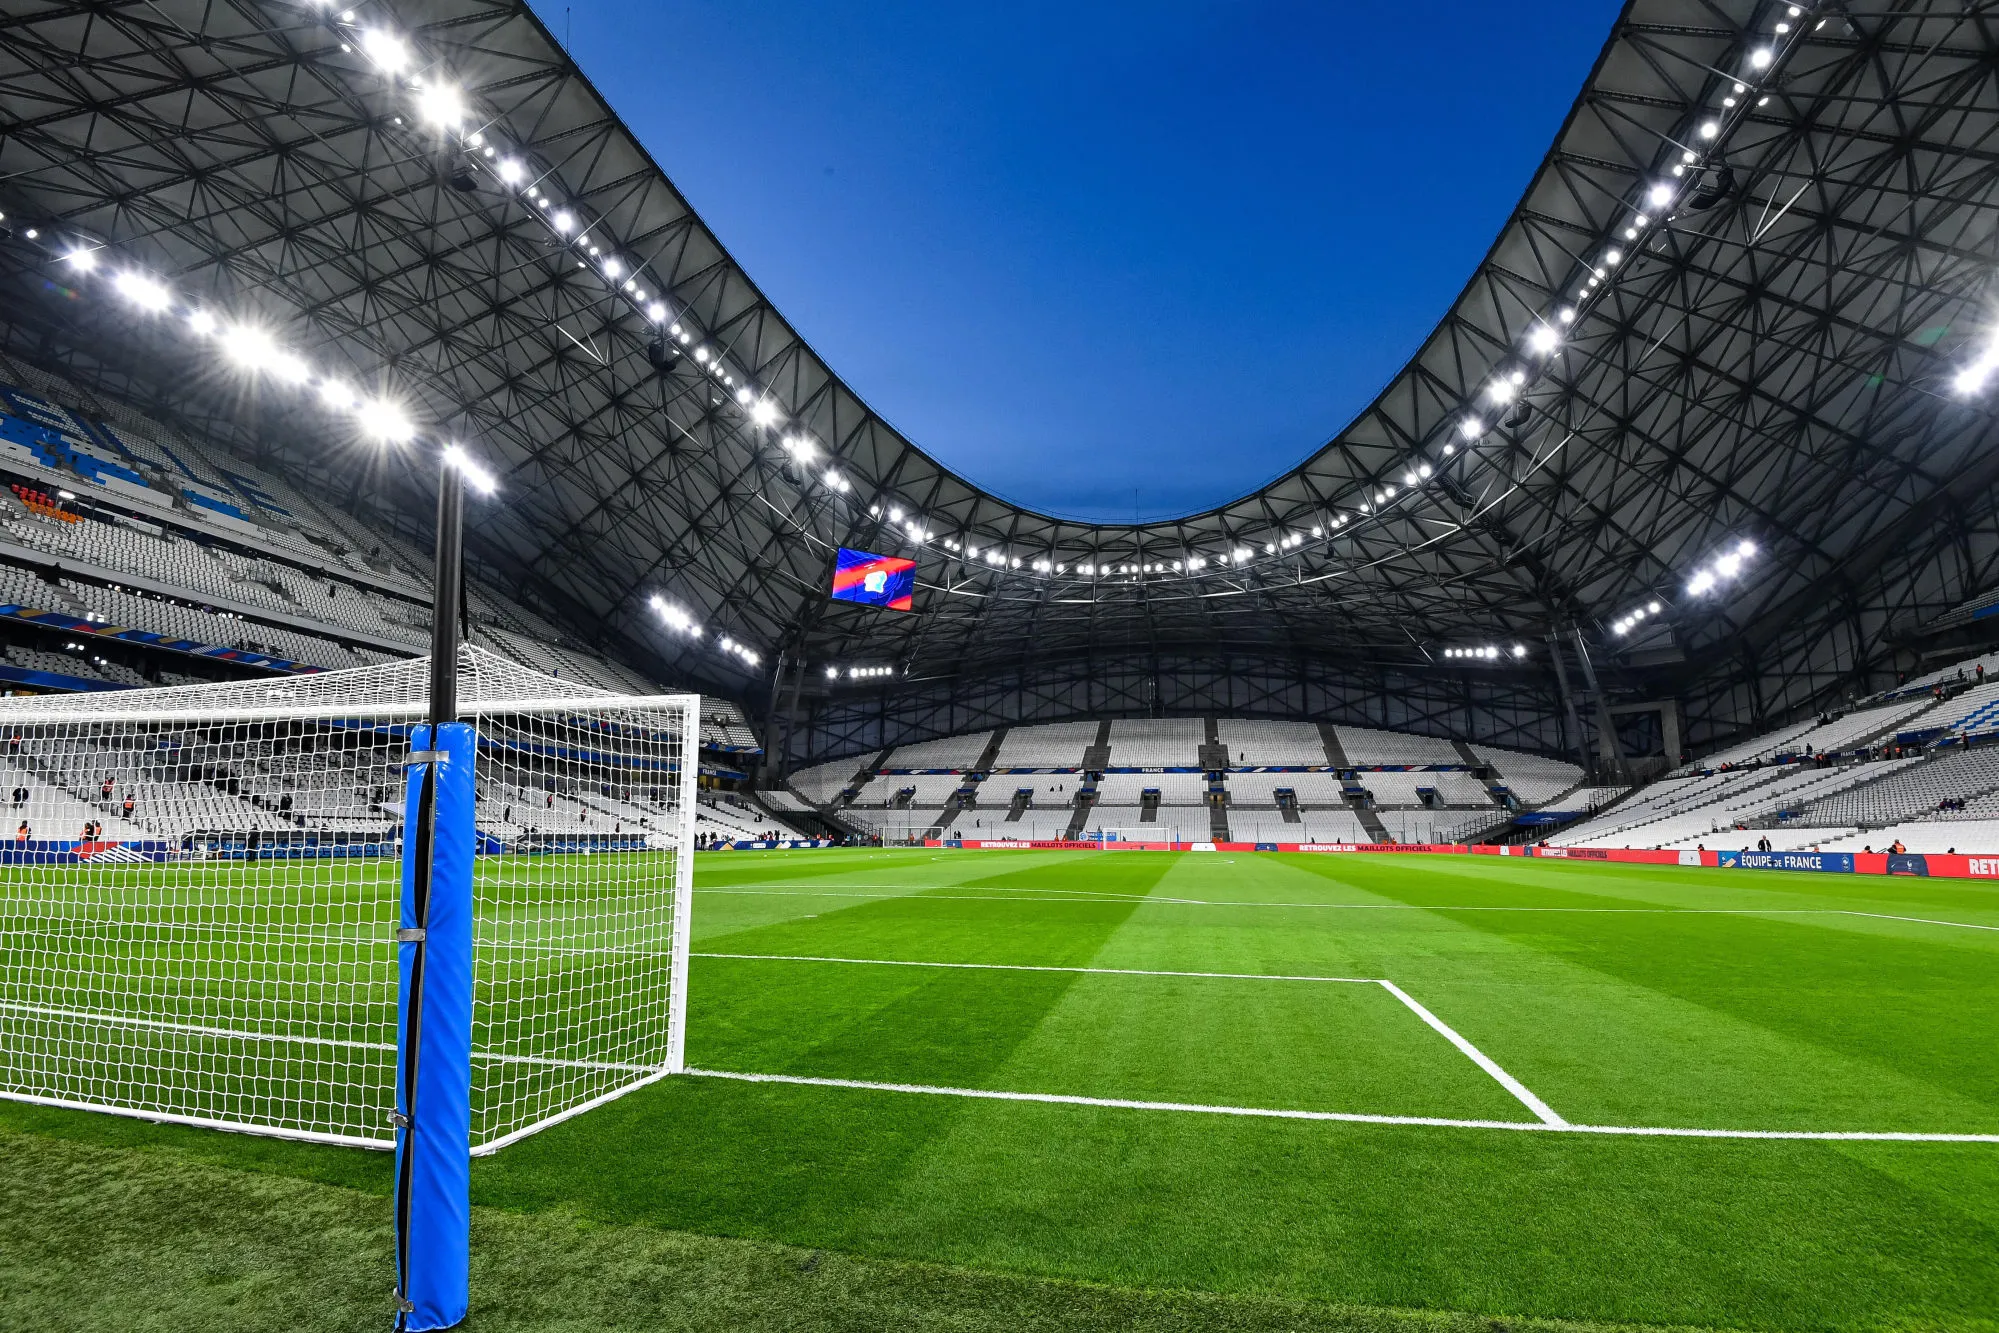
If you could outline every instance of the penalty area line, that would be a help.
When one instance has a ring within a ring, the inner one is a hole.
[[[723,1070],[688,1067],[681,1072],[687,1076],[757,1084],[773,1084],[1110,1109],[1201,1114],[1237,1117],[1378,1125],[1609,1136],[1763,1140],[1965,1143],[1999,1144],[1999,1134],[1978,1134],[1868,1131],[1751,1130],[1591,1125],[1566,1122],[1488,1120],[1249,1107],[971,1088]]]
[[[1567,1126],[1568,1122],[1517,1079],[1392,981],[1382,979],[1378,983],[1426,1024],[1442,1036],[1517,1099],[1543,1123],[1555,1127]]]
[[[948,969],[1018,971],[1099,975],[1345,984],[1379,985],[1481,1069],[1545,1124],[1563,1126],[1568,1122],[1526,1086],[1404,990],[1387,979],[1310,975],[1248,973],[910,960],[887,960],[833,956],[781,955],[714,952],[695,952],[689,956],[698,958]]]

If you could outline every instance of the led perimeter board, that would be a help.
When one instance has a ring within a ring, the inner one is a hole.
[[[880,555],[840,547],[837,554],[830,594],[833,599],[860,603],[900,611],[912,611],[915,561],[908,558]]]

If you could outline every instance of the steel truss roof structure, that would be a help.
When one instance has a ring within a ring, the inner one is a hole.
[[[1632,689],[1677,691],[1718,732],[1864,681],[1891,663],[1888,632],[1993,584],[1993,416],[1950,386],[1987,337],[1999,120],[1992,5],[1916,1],[1865,5],[1631,0],[1519,207],[1432,336],[1374,403],[1291,473],[1215,511],[1137,526],[1072,522],[1024,510],[972,486],[891,429],[797,336],[526,8],[503,0],[392,0],[355,20],[324,4],[263,0],[18,0],[0,23],[0,207],[10,214],[19,342],[77,366],[144,365],[163,400],[235,394],[232,412],[264,463],[338,494],[399,507],[413,534],[427,529],[425,497],[362,461],[350,428],[276,387],[230,388],[185,345],[105,298],[59,294],[58,248],[81,237],[208,304],[261,316],[299,353],[392,393],[494,462],[506,499],[474,517],[475,555],[522,598],[629,656],[666,650],[695,678],[743,682],[704,646],[724,634],[795,663],[897,663],[936,700],[1030,673],[1210,658],[1267,663],[1273,672],[1394,670],[1410,680],[1513,669],[1444,652],[1580,628]],[[840,544],[918,559],[917,614],[905,616],[826,602],[831,552]],[[1738,580],[1708,596],[1688,593],[1690,576],[1746,539],[1759,549]],[[462,89],[468,120],[457,135],[423,123],[418,103],[440,84]],[[700,648],[660,626],[645,605],[659,593],[709,628]],[[400,33],[411,63],[394,76],[368,50],[367,28]],[[1623,637],[1612,626],[1655,601],[1661,610]]]

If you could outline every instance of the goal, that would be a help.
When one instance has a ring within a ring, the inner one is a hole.
[[[1077,841],[1096,844],[1100,847],[1121,843],[1167,843],[1175,840],[1175,828],[1160,823],[1127,827],[1088,827],[1077,835]]]
[[[427,660],[265,681],[0,700],[0,790],[11,804],[0,844],[0,1097],[322,1142],[388,1149],[396,1144],[399,948],[413,933],[402,927],[406,765],[445,753],[426,749]],[[682,1067],[698,696],[629,697],[549,677],[470,646],[458,652],[459,718],[470,726],[475,864],[472,879],[470,1151],[489,1152]]]

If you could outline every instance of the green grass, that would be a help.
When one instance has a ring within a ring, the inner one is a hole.
[[[474,1164],[481,1248],[474,1321],[481,1328],[560,1327],[566,1310],[596,1311],[603,1327],[1481,1327],[1491,1318],[1797,1330],[1999,1327],[1999,1144],[1656,1138],[1233,1117],[685,1077],[646,1088]],[[1464,857],[882,851],[722,854],[699,861],[694,947],[701,953],[1391,979],[1572,1122],[1624,1126],[1999,1133],[1999,934],[1892,917],[1999,927],[1999,892],[1960,882]],[[1528,1110],[1378,985],[697,957],[691,975],[690,1063],[703,1068],[870,1081],[1399,1116],[1531,1121]],[[0,1202],[20,1243],[0,1247],[0,1325],[22,1320],[40,1292],[75,1292],[78,1246],[114,1233],[127,1257],[73,1326],[189,1326],[239,1294],[247,1326],[368,1327],[380,1314],[382,1157],[0,1103]]]

